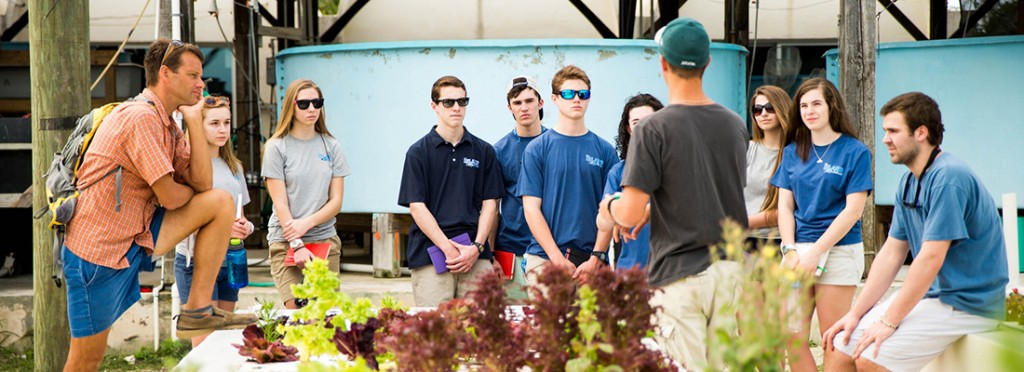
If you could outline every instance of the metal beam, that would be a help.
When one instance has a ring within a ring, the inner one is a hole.
[[[960,25],[948,38],[961,38],[965,37],[966,32],[975,28],[982,17],[983,18],[998,2],[998,0],[986,0],[978,9],[971,13],[969,17],[965,20],[961,20]],[[1019,4],[1017,8],[1021,8]]]
[[[273,26],[278,27],[283,26],[281,21],[270,14],[266,7],[261,4],[259,7],[259,12],[260,16]]]
[[[895,4],[895,0],[878,0],[883,7],[883,9],[889,13],[916,41],[928,40],[928,38]]]
[[[9,42],[28,25],[28,11],[26,11],[5,30],[3,32],[0,36],[0,42]]]
[[[333,42],[344,28],[352,19],[370,0],[358,0],[350,6],[330,27],[321,34],[320,39],[321,42],[328,43]]]
[[[929,28],[930,32],[930,38],[933,40],[947,39],[947,7],[946,0],[930,0],[930,9],[929,13],[930,17],[930,24]]]
[[[633,38],[633,33],[635,25],[636,15],[637,0],[619,0],[619,39],[629,39]]]
[[[616,35],[581,1],[583,0],[569,0],[595,28],[603,38],[610,39],[615,39]]]
[[[660,17],[655,24],[657,30],[663,27],[673,20],[679,17],[679,10],[686,2],[686,0],[658,0],[660,15]]]

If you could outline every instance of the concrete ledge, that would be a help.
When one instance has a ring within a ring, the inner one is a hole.
[[[922,372],[994,371],[1010,371],[1019,370],[1024,363],[1024,350],[1020,349],[1024,342],[1024,333],[1020,329],[1002,328],[996,331],[964,336],[922,369]]]
[[[135,351],[143,346],[154,347],[154,335],[159,329],[159,340],[166,340],[172,338],[172,300],[171,289],[168,285],[160,292],[158,302],[158,319],[154,316],[153,297],[152,293],[143,293],[140,300],[126,311],[112,327],[108,340],[108,348],[112,351]],[[31,289],[31,276],[24,280],[30,289],[20,288],[7,288],[0,292],[0,346],[13,348],[20,351],[32,347],[32,319],[33,297]],[[414,304],[411,289],[411,278],[375,279],[369,274],[343,273],[341,275],[341,291],[355,298],[365,297],[379,305],[380,301],[389,294],[399,300],[404,305],[411,308]],[[284,307],[278,301],[279,295],[274,287],[255,287],[251,286],[241,289],[236,309],[244,309],[256,304],[258,299],[262,301],[275,301],[280,309]],[[269,268],[250,268],[250,282],[267,281],[270,276],[260,271],[269,271]]]

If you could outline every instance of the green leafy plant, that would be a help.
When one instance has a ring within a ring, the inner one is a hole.
[[[739,300],[732,304],[727,304],[736,314],[738,334],[728,327],[717,328],[709,339],[711,354],[721,358],[722,368],[735,371],[782,371],[785,360],[785,347],[805,341],[795,340],[787,325],[798,314],[788,314],[785,309],[795,281],[800,281],[805,288],[813,285],[813,278],[780,266],[777,246],[770,243],[748,250],[745,246],[746,233],[739,225],[727,219],[723,224],[723,241],[712,247],[712,257],[725,256],[728,260],[738,262],[744,269],[738,280]]]
[[[340,283],[337,273],[331,271],[326,260],[315,259],[307,263],[303,271],[304,278],[303,283],[292,285],[291,290],[296,297],[309,299],[308,305],[294,312],[289,323],[280,327],[281,331],[284,335],[284,344],[297,348],[300,354],[300,360],[305,363],[314,355],[334,356],[338,354],[338,350],[332,341],[335,333],[334,327],[340,326],[344,327],[344,318],[337,318],[328,323],[327,313],[334,307],[343,303],[348,296],[339,291]]]

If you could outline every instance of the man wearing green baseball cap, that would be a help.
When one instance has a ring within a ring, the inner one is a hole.
[[[667,354],[688,369],[720,368],[719,363],[709,353],[714,331],[723,327],[735,335],[735,313],[722,308],[738,299],[737,282],[741,268],[738,263],[724,260],[712,261],[709,246],[721,240],[721,220],[729,218],[746,228],[747,219],[742,188],[745,182],[747,133],[743,120],[736,114],[708,97],[702,87],[703,75],[710,62],[710,40],[703,26],[691,17],[673,20],[654,36],[660,50],[662,74],[668,88],[670,105],[649,116],[633,133],[622,181],[623,192],[605,198],[600,205],[598,223],[601,229],[629,229],[645,220],[645,208],[650,202],[649,216],[651,225],[649,275],[650,285],[662,289],[651,298],[651,306],[660,306],[663,310],[656,315],[657,341]]]

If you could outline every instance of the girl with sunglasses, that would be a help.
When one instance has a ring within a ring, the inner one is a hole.
[[[334,225],[342,206],[344,179],[351,172],[341,145],[326,129],[323,93],[312,80],[300,79],[291,83],[285,94],[280,117],[276,130],[265,146],[262,172],[269,195],[273,203],[273,211],[268,226],[268,238],[272,273],[278,291],[285,306],[290,309],[299,308],[290,287],[303,281],[301,270],[309,260],[317,258],[307,245],[328,246],[326,258],[332,271],[340,272],[341,243]],[[293,263],[285,264],[291,250]]]
[[[616,145],[621,161],[614,165],[609,171],[604,189],[604,196],[612,195],[622,191],[621,182],[626,158],[628,153],[630,140],[634,129],[643,119],[664,107],[660,101],[650,94],[642,93],[630,98],[624,106],[616,140]],[[627,232],[613,231],[613,236],[617,242],[621,240],[620,253],[616,260],[616,268],[620,270],[626,270],[636,267],[642,269],[647,266],[649,251],[650,227],[645,223],[634,228]]]
[[[809,277],[815,275],[814,286],[804,286],[801,290],[803,327],[793,335],[801,341],[802,346],[788,348],[791,371],[818,371],[807,342],[812,313],[817,309],[820,330],[825,331],[850,310],[855,291],[864,271],[863,249],[860,220],[868,194],[872,189],[870,152],[855,136],[841,97],[834,84],[822,78],[813,78],[800,85],[794,98],[792,112],[800,114],[800,121],[791,118],[790,144],[785,147],[780,165],[771,182],[779,189],[778,210],[784,265],[797,268]],[[833,351],[825,350],[826,360]]]
[[[201,111],[206,140],[212,162],[213,187],[227,191],[238,204],[239,197],[242,205],[248,204],[250,200],[241,163],[234,153],[231,138],[231,114],[228,97],[209,96],[204,98]],[[192,259],[196,237],[194,233],[177,245],[174,270],[177,288],[183,305],[188,302],[192,280],[194,266]],[[213,299],[215,307],[233,313],[238,297],[239,290],[229,286],[227,267],[222,266],[213,289]],[[238,216],[231,227],[230,238],[246,239],[252,232],[255,226],[243,216]],[[205,339],[207,335],[192,337],[192,344],[194,348]],[[203,144],[192,144],[197,147]]]
[[[744,188],[744,193],[750,231],[749,236],[752,244],[756,244],[761,240],[778,238],[778,188],[768,182],[778,167],[781,160],[780,154],[786,144],[786,134],[789,130],[789,112],[792,101],[787,93],[781,88],[770,85],[765,85],[756,89],[750,101],[752,121],[752,137],[747,150],[747,182]]]

